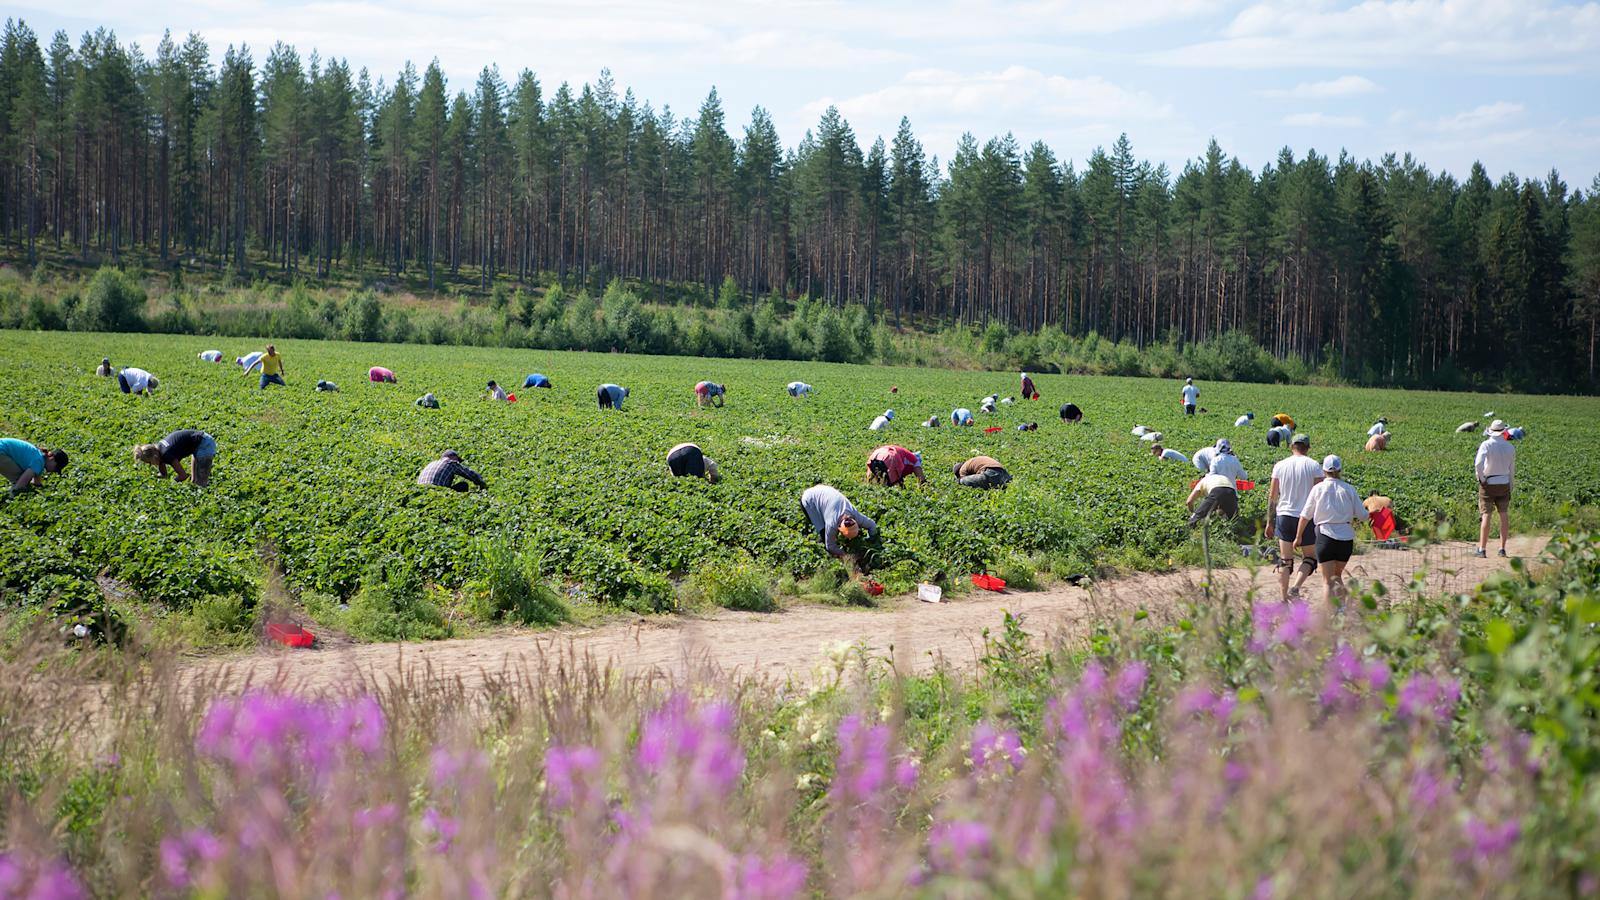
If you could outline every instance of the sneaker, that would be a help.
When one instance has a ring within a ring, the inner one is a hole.
[[[1474,558],[1486,558],[1486,552],[1484,548],[1475,548],[1472,554]]]
[[[1498,557],[1503,558],[1507,558],[1507,553],[1505,548],[1501,548],[1498,552]]]

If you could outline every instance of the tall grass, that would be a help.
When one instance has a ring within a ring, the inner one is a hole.
[[[0,894],[29,896],[671,896],[761,898],[836,896],[1350,897],[1585,896],[1600,888],[1600,790],[1591,776],[1600,760],[1594,681],[1600,656],[1600,556],[1592,533],[1559,536],[1549,570],[1516,572],[1464,598],[1359,596],[1341,610],[1234,598],[1165,625],[1109,621],[1087,648],[1034,640],[1009,617],[989,639],[975,671],[900,675],[886,662],[843,653],[805,685],[760,683],[700,670],[679,678],[624,678],[569,654],[492,675],[480,691],[452,682],[355,683],[336,696],[300,696],[280,684],[188,683],[170,660],[75,653],[41,637],[0,661]]]

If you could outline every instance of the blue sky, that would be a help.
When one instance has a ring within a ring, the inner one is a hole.
[[[480,67],[494,63],[508,80],[529,67],[548,85],[593,81],[603,66],[642,99],[690,115],[715,84],[736,135],[757,103],[771,111],[786,145],[793,146],[830,103],[840,108],[866,147],[875,136],[890,137],[903,114],[931,152],[947,159],[962,131],[984,138],[1011,131],[1025,145],[1042,138],[1063,158],[1079,162],[1126,131],[1138,156],[1179,168],[1202,153],[1210,137],[1255,170],[1285,147],[1375,159],[1387,152],[1410,152],[1432,168],[1462,174],[1478,159],[1496,176],[1539,177],[1556,166],[1571,187],[1587,189],[1600,173],[1600,0],[1368,0],[1358,3],[1317,0],[1166,0],[979,2],[800,0],[600,0],[555,4],[494,0],[371,2],[360,0],[131,0],[90,2],[13,1],[12,10],[42,35],[104,25],[150,49],[164,31],[202,33],[218,58],[228,44],[249,43],[259,63],[277,39],[389,78],[409,59],[421,67],[438,57],[454,89],[469,89]]]

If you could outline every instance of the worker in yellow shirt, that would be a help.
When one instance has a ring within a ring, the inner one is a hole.
[[[260,360],[261,373],[260,380],[260,388],[264,390],[271,384],[286,386],[284,378],[285,369],[282,356],[277,353],[275,346],[268,344],[265,353]]]

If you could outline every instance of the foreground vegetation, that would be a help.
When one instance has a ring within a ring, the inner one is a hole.
[[[47,637],[0,656],[1,889],[26,896],[516,896],[892,896],[1587,897],[1600,881],[1596,674],[1600,666],[1600,533],[1564,532],[1550,545],[1554,563],[1535,574],[1521,565],[1470,595],[1434,598],[1358,594],[1341,610],[1234,597],[1165,623],[1138,615],[1108,618],[1089,646],[1036,645],[1011,621],[997,622],[975,671],[902,677],[883,660],[843,652],[807,686],[735,682],[711,672],[681,681],[623,679],[567,659],[504,674],[470,695],[456,682],[353,685],[346,695],[302,698],[262,685],[240,696],[213,684],[181,684],[166,659],[63,652]]]
[[[949,584],[975,571],[1068,576],[1107,566],[1155,570],[1200,559],[1181,504],[1194,469],[1156,460],[1128,430],[1136,422],[1160,429],[1185,453],[1230,436],[1247,468],[1261,483],[1283,451],[1266,448],[1261,427],[1233,428],[1237,413],[1291,411],[1322,453],[1340,453],[1357,488],[1392,496],[1401,518],[1428,530],[1440,521],[1460,534],[1476,534],[1471,458],[1479,437],[1452,428],[1489,410],[1529,429],[1520,446],[1514,521],[1522,528],[1551,523],[1564,507],[1600,505],[1600,479],[1577,423],[1594,419],[1598,401],[1579,398],[1498,397],[1203,383],[1202,401],[1214,411],[1188,420],[1179,413],[1177,382],[1040,375],[1041,401],[1005,405],[974,428],[920,428],[917,422],[1016,388],[1017,375],[851,366],[278,340],[290,386],[262,391],[232,363],[201,363],[196,354],[216,344],[230,360],[262,343],[157,336],[5,333],[0,368],[0,431],[69,451],[74,463],[40,491],[0,504],[9,539],[0,551],[0,580],[7,598],[34,608],[98,609],[105,593],[98,578],[160,610],[200,609],[222,632],[246,632],[268,575],[323,621],[374,639],[438,637],[464,622],[557,620],[563,604],[673,609],[685,593],[761,607],[776,593],[838,594],[847,574],[809,533],[796,498],[818,481],[839,485],[883,528],[880,540],[854,545],[855,564],[897,592],[925,579]],[[130,447],[187,426],[212,432],[221,448],[209,488],[160,481],[131,458]],[[865,484],[867,452],[891,440],[923,453],[930,483],[891,489]],[[489,478],[489,490],[465,495],[414,486],[416,471],[449,447]],[[980,452],[998,457],[1016,477],[1009,489],[988,494],[958,487],[950,466]],[[662,462],[670,446],[696,440],[725,473],[720,485],[670,479]],[[153,398],[129,397],[91,371],[102,356],[155,372],[162,382]],[[517,404],[483,400],[486,379],[514,386],[534,370],[552,377],[553,390],[519,390]],[[1232,542],[1254,543],[1264,521],[1265,489],[1247,493]],[[703,378],[729,385],[726,409],[696,410],[690,388]],[[625,411],[598,413],[594,386],[610,380],[631,387]],[[1386,414],[1396,439],[1385,454],[1362,454],[1367,425]],[[1087,410],[1086,425],[1062,425],[1055,406],[1070,400]],[[398,371],[401,385],[369,385],[364,372],[377,363]],[[811,398],[791,399],[782,386],[797,377],[817,386]],[[888,406],[899,413],[890,430],[873,434],[866,425]],[[426,390],[439,394],[443,410],[419,411],[411,401]],[[340,383],[339,394],[314,393],[319,377]]]

